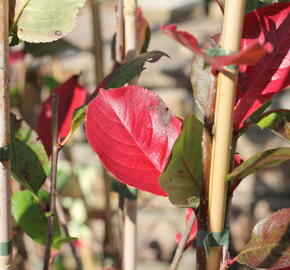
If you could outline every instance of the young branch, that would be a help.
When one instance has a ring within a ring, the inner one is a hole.
[[[227,185],[225,181],[225,177],[229,169],[232,139],[233,115],[233,108],[235,99],[238,70],[236,69],[224,68],[227,70],[227,75],[220,73],[218,77],[217,95],[214,124],[215,128],[213,136],[213,140],[212,157],[210,177],[209,200],[209,232],[221,232],[224,228],[225,216],[227,201]],[[240,47],[240,43],[242,32],[245,4],[245,0],[225,0],[225,12],[222,39],[222,48],[229,51],[238,51]],[[207,270],[217,270],[220,268],[221,256],[221,247],[213,247],[207,261]]]
[[[186,228],[182,235],[181,239],[176,250],[173,260],[170,267],[170,270],[177,270],[181,259],[183,255],[186,244],[193,226],[196,219],[194,212],[193,212],[189,219],[187,223]]]
[[[53,237],[53,228],[55,215],[56,203],[56,186],[57,174],[58,152],[58,95],[53,93],[51,97],[52,117],[51,127],[52,133],[52,155],[51,170],[51,174],[50,179],[51,177],[50,196],[50,213],[48,221],[47,234],[46,248],[45,252],[43,270],[48,270],[49,268],[51,252],[51,248]]]
[[[123,63],[125,60],[125,43],[124,38],[125,40],[124,31],[124,23],[123,4],[123,0],[117,0],[117,7],[116,16],[117,18],[116,23],[117,27],[116,32],[116,42],[115,51],[116,59],[117,63]]]
[[[9,0],[2,0],[0,7],[0,149],[1,153],[0,158],[0,211],[0,247],[1,251],[0,258],[0,270],[7,270],[11,269],[12,259],[12,245],[11,238],[12,240],[11,231],[11,205],[10,176],[10,116],[9,93],[8,59],[9,55],[8,35],[9,31]]]

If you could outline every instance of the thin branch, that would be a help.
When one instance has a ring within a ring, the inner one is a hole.
[[[117,8],[116,15],[117,19],[116,26],[117,24],[116,35],[116,40],[115,51],[116,59],[117,63],[123,63],[125,60],[125,46],[124,42],[125,38],[124,33],[124,23],[123,4],[123,0],[117,0]]]
[[[3,251],[0,257],[0,270],[7,270],[11,269],[12,260],[11,223],[11,202],[10,179],[10,158],[9,154],[10,136],[10,116],[9,93],[9,76],[8,65],[9,49],[8,42],[9,20],[9,0],[2,0],[0,7],[0,145],[2,154],[0,164],[0,208],[1,212],[0,219],[0,238],[1,248]]]
[[[189,237],[193,226],[196,219],[194,212],[192,212],[192,214],[189,219],[187,223],[186,228],[182,235],[182,237],[179,243],[177,248],[172,262],[170,268],[170,270],[177,270],[181,259],[183,255],[187,241]]]
[[[57,173],[58,151],[58,95],[53,93],[51,97],[52,117],[51,127],[52,133],[52,150],[51,173],[51,179],[50,196],[51,194],[50,203],[50,215],[48,220],[47,235],[46,248],[45,252],[43,270],[48,270],[49,268],[51,252],[51,248],[53,236],[53,227],[55,214],[56,196],[56,187]]]

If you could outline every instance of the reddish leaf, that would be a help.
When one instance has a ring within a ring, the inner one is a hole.
[[[290,227],[289,229],[290,221],[290,208],[281,210],[269,215],[258,223],[254,228],[252,237],[250,241],[237,257],[237,260],[239,263],[246,264],[253,267],[264,268],[268,268],[270,267],[275,269],[289,267],[290,265]]]
[[[272,46],[270,44],[266,44],[262,47],[261,43],[255,41],[245,48],[237,53],[225,56],[212,57],[203,52],[199,47],[197,39],[192,35],[187,32],[183,31],[179,31],[176,29],[176,25],[172,24],[173,25],[163,26],[162,28],[163,32],[167,34],[192,51],[201,55],[205,60],[209,64],[214,68],[218,70],[222,70],[224,66],[235,64],[242,64],[251,65],[255,63],[268,52],[272,50]]]
[[[271,53],[262,58],[258,63],[253,66],[240,66],[241,73],[239,77],[238,98],[235,108],[234,123],[235,128],[241,128],[244,122],[250,115],[273,97],[277,93],[287,87],[290,83],[290,3],[282,3],[271,5],[257,10],[247,15],[245,21],[242,47],[245,49],[249,47],[253,40],[257,40],[262,43],[269,42],[273,45],[273,49]]]
[[[198,224],[197,219],[195,219],[194,224],[191,231],[189,238],[187,241],[185,249],[189,248],[195,239],[197,234],[198,228]],[[186,219],[186,225],[191,216],[194,212],[195,211],[191,208],[187,208]],[[182,235],[181,233],[180,233],[176,235],[176,241],[179,243],[181,241]]]
[[[101,89],[97,97],[88,105],[86,129],[88,140],[92,147],[99,156],[105,167],[112,173],[122,182],[140,189],[159,195],[167,196],[158,183],[158,178],[166,166],[173,146],[177,138],[181,131],[181,122],[178,118],[173,116],[164,103],[157,94],[141,87],[133,86],[129,86],[108,90]]]
[[[24,53],[23,49],[19,50],[11,50],[9,56],[9,65],[11,65],[16,61],[20,59],[23,59],[25,54]]]
[[[78,76],[73,76],[65,82],[56,88],[54,92],[59,96],[59,107],[58,121],[59,129],[58,133],[59,141],[64,138],[68,135],[71,129],[73,112],[77,108],[84,105],[86,98],[87,94],[87,90],[78,84]],[[42,109],[38,121],[37,126],[37,130],[39,137],[43,143],[48,154],[51,155],[51,96],[42,104]]]

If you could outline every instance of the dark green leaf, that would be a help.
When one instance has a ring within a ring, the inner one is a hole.
[[[269,268],[274,269],[288,267],[290,266],[290,228],[289,224],[290,218],[290,208],[275,212],[269,215],[258,223],[254,228],[251,240],[246,246],[239,254],[237,257],[238,262],[242,264],[246,264],[252,267],[263,268]]]
[[[161,186],[167,193],[171,202],[178,207],[190,207],[197,208],[199,203],[200,186],[202,175],[202,143],[203,125],[193,114],[192,116],[187,117],[184,123],[181,134],[174,145],[171,158],[165,170],[161,175],[159,179],[159,182]]]
[[[120,194],[122,198],[126,198],[130,200],[133,200],[137,198],[137,189],[128,187],[128,186],[118,181],[114,180],[113,179],[111,186],[111,190]]]
[[[278,164],[289,160],[290,158],[290,148],[276,148],[259,153],[256,155],[245,161],[239,166],[234,169],[231,173],[226,176],[226,181],[229,181],[237,179],[242,179],[247,176],[253,173],[255,173],[263,169],[273,165],[277,165]]]
[[[57,87],[58,87],[60,83],[52,77],[45,75],[47,76],[43,76],[41,79],[42,81],[42,85],[47,87],[50,91],[51,92]]]
[[[136,57],[127,63],[121,65],[108,76],[105,78],[104,83],[104,88],[115,88],[123,86],[125,84],[132,79],[140,74],[145,68],[144,69],[144,64],[147,62],[153,63],[159,60],[162,56],[166,56],[169,57],[166,53],[159,51],[150,51],[152,52],[144,53]]]
[[[32,239],[40,244],[45,245],[47,236],[47,228],[48,218],[45,214],[45,209],[41,208],[40,203],[42,204],[42,208],[49,204],[50,197],[49,193],[44,190],[40,190],[37,196],[33,195],[30,191],[26,190],[15,193],[12,198],[12,211],[14,219],[24,232],[32,238]],[[57,219],[55,219],[54,231],[53,236],[53,245],[55,248],[54,243],[58,243],[61,239],[60,227],[57,223]]]
[[[47,177],[49,172],[49,161],[45,150],[41,142],[38,138],[37,133],[32,129],[22,120],[17,120],[15,116],[11,113],[11,164],[13,177],[24,186],[34,192],[37,193],[39,189],[42,185]]]

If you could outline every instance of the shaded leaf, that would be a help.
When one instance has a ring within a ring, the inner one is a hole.
[[[54,93],[58,94],[59,99],[58,114],[58,138],[60,143],[62,138],[66,138],[70,132],[72,127],[72,120],[75,109],[83,105],[84,105],[87,95],[87,90],[78,84],[78,76],[73,76],[65,82],[57,87],[54,91]],[[51,155],[51,118],[52,114],[51,107],[51,96],[42,104],[42,108],[37,124],[37,131],[41,140],[43,143],[48,154]]]
[[[175,24],[163,26],[162,31],[193,52],[198,54],[202,56],[206,62],[214,68],[218,70],[222,71],[224,66],[235,64],[242,64],[251,65],[255,63],[268,52],[272,50],[272,47],[270,43],[265,44],[265,42],[261,43],[254,41],[246,48],[244,48],[240,51],[236,53],[227,52],[228,55],[212,57],[201,50],[199,47],[197,39],[192,35],[187,32],[183,31],[178,31]]]
[[[276,212],[269,215],[258,223],[256,225],[254,228],[251,240],[242,251],[238,254],[237,259],[239,263],[246,264],[252,267],[265,268],[275,268],[290,267],[290,207]]]
[[[273,165],[277,165],[278,164],[289,160],[290,158],[290,148],[275,148],[277,149],[272,149],[261,152],[255,155],[249,159],[244,161],[241,165],[235,168],[231,173],[226,176],[226,181],[230,181],[236,179],[241,179],[253,173],[255,173],[263,169]]]
[[[290,55],[290,3],[280,3],[259,9],[249,14],[245,17],[244,30],[242,43],[242,47],[246,49],[252,44],[253,40],[257,40],[262,43],[269,42],[274,46],[272,52],[268,54],[261,59],[253,66],[240,66],[240,71],[238,87],[238,97],[234,112],[234,129],[242,128],[244,122],[252,113],[258,109],[280,91],[290,85],[290,63],[289,59]]]
[[[165,170],[159,178],[160,185],[168,195],[171,202],[178,207],[188,207],[197,208],[199,204],[200,187],[202,176],[202,143],[203,125],[193,114],[184,121],[181,134],[176,141],[173,148],[171,158]]]
[[[119,180],[124,183],[155,194],[166,196],[166,194],[158,184],[158,178],[160,174],[166,166],[173,146],[180,132],[181,127],[181,123],[178,118],[173,116],[159,96],[153,92],[143,88],[135,86],[128,86],[120,88],[107,90],[101,89],[98,95],[88,106],[86,124],[86,129],[88,141],[99,157],[107,169]]]
[[[24,190],[16,193],[12,196],[12,213],[14,218],[17,223],[26,234],[30,236],[33,240],[42,245],[45,245],[47,236],[47,230],[48,216],[47,218],[44,211],[41,207],[35,196],[28,190]],[[59,242],[62,239],[61,236],[60,228],[57,222],[57,219],[55,219],[54,229],[53,236],[53,247],[55,247],[54,244]],[[41,202],[45,206],[49,203],[50,197],[49,193],[43,189],[38,192],[38,197]]]
[[[42,185],[47,177],[49,173],[49,161],[45,150],[42,144],[38,139],[37,133],[32,129],[22,120],[17,120],[15,116],[11,113],[11,168],[13,177],[21,184],[35,193],[37,193],[39,189]]]
[[[60,1],[56,0],[17,0],[15,9],[16,7],[14,22],[14,26],[17,25],[17,34],[20,39],[25,41],[34,43],[43,42],[50,42],[61,38],[72,30],[76,22],[77,15],[79,10],[84,4],[86,0],[64,0]]]

